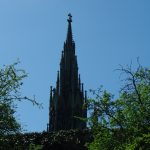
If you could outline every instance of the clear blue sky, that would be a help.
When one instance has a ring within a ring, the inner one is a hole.
[[[48,121],[49,89],[50,85],[55,85],[57,71],[59,66],[61,51],[63,47],[63,43],[66,38],[67,26],[67,15],[70,11],[73,16],[73,32],[76,45],[76,52],[78,56],[79,71],[81,74],[82,83],[84,81],[86,89],[96,89],[102,84],[108,90],[116,95],[121,84],[119,77],[119,73],[114,71],[121,64],[123,65],[130,64],[131,60],[136,64],[136,58],[140,56],[140,61],[143,66],[150,66],[149,62],[150,56],[150,0],[0,0],[0,66],[7,64],[11,64],[19,58],[21,62],[20,67],[24,69],[29,73],[29,77],[24,82],[24,84],[21,90],[24,95],[31,96],[35,95],[38,100],[43,103],[44,108],[42,111],[28,102],[19,103],[17,113],[17,117],[23,126],[28,131],[42,131],[46,129],[46,125]]]

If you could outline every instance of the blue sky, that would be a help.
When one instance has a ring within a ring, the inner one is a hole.
[[[60,58],[64,40],[66,39],[67,25],[67,15],[71,12],[73,16],[73,33],[76,46],[76,53],[78,57],[79,72],[81,73],[81,78],[85,85],[85,89],[95,89],[103,84],[104,88],[117,95],[121,84],[119,77],[119,72],[113,71],[118,68],[119,64],[125,65],[130,64],[131,60],[136,65],[136,58],[139,57],[142,65],[148,67],[150,66],[148,61],[150,56],[150,0],[12,0],[0,0],[0,66],[10,64],[14,62],[19,58],[22,63],[18,66],[28,71],[29,77],[24,80],[24,84],[21,90],[23,95],[31,96],[36,95],[36,97],[43,105],[44,109],[39,109],[28,102],[22,102],[18,104],[17,117],[23,126],[27,131],[41,131],[45,130],[48,119],[49,91],[50,85],[55,85],[57,71],[59,67]]]

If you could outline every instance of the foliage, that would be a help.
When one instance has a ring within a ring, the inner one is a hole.
[[[44,146],[40,145],[30,144],[29,146],[29,150],[41,150],[43,147]]]
[[[90,141],[92,138],[89,130],[71,130],[65,131],[61,130],[63,131],[53,132],[34,133],[17,134],[7,135],[0,137],[0,149],[8,149],[6,150],[12,149],[10,150],[19,149],[46,149],[44,150],[50,149],[57,150],[61,149],[70,150],[70,149],[74,150],[78,150],[78,149],[82,150],[86,150],[85,143]]]
[[[0,108],[0,135],[3,134],[14,132],[18,132],[20,129],[20,125],[16,120],[14,116],[15,110],[16,109],[13,109],[10,103],[1,103]]]
[[[120,150],[118,149],[134,150],[139,149],[144,150],[150,148],[150,115],[149,117],[150,111],[150,69],[144,68],[140,65],[139,65],[136,71],[132,71],[132,67],[128,66],[125,68],[121,66],[120,70],[123,74],[125,78],[123,81],[124,83],[121,89],[119,98],[114,100],[113,95],[106,91],[101,88],[97,90],[91,90],[95,97],[88,101],[88,108],[92,114],[89,118],[89,123],[93,133],[94,141],[88,145],[89,149],[93,150],[102,150],[100,149],[107,150],[115,150],[113,149]]]
[[[19,123],[17,122],[15,117],[14,116],[15,111],[17,106],[16,106],[14,102],[17,101],[26,100],[30,101],[34,104],[39,105],[35,100],[36,99],[31,99],[25,96],[22,96],[19,90],[23,84],[22,80],[26,77],[27,77],[27,75],[25,71],[21,69],[17,69],[17,66],[19,62],[17,62],[13,64],[8,66],[4,66],[4,67],[0,69],[0,134],[5,134],[12,133],[20,131],[21,128]]]

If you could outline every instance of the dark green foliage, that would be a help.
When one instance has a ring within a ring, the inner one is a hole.
[[[26,100],[30,101],[34,104],[39,105],[35,100],[36,99],[31,99],[25,96],[22,96],[21,92],[20,94],[20,89],[23,83],[22,81],[27,75],[25,71],[17,68],[18,62],[8,66],[4,66],[4,67],[0,69],[0,135],[5,134],[15,133],[20,131],[21,129],[20,124],[19,124],[14,116],[16,109],[17,106],[15,102],[17,101]]]
[[[12,149],[10,150],[19,149],[27,149],[35,147],[40,147],[40,149],[47,150],[47,149],[60,150],[86,150],[85,144],[86,142],[90,142],[92,138],[90,133],[89,130],[73,130],[63,131],[55,132],[47,133],[49,132],[37,133],[30,133],[20,134],[6,135],[0,138],[0,149],[4,149],[2,150],[8,149],[6,150]]]
[[[17,122],[14,116],[15,111],[15,107],[14,102],[16,100],[20,100],[23,98],[20,96],[19,89],[22,84],[22,80],[25,76],[26,78],[26,73],[22,70],[17,70],[15,66],[19,63],[15,63],[15,64],[8,66],[3,67],[5,68],[0,69],[0,134],[5,134],[13,132],[16,132],[20,130],[20,126]]]
[[[122,67],[119,69],[124,75],[125,79],[123,80],[124,84],[121,89],[119,98],[114,100],[112,95],[106,91],[100,89],[96,91],[92,90],[92,91],[95,96],[95,98],[89,100],[88,107],[91,113],[91,117],[89,119],[89,123],[94,137],[94,141],[88,145],[89,149],[94,150],[125,150],[123,149],[130,150],[146,150],[150,149],[150,69],[141,67],[140,64],[136,71],[132,71],[131,67],[126,68]]]
[[[16,120],[14,116],[15,110],[16,109],[13,109],[11,105],[6,103],[4,103],[0,105],[0,135],[3,134],[17,132],[20,130],[20,126],[18,122]]]

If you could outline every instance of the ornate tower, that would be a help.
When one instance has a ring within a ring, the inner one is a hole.
[[[56,88],[51,87],[50,92],[50,97],[49,118],[49,125],[48,130],[51,131],[66,130],[73,129],[77,129],[77,128],[81,129],[86,127],[86,123],[77,118],[82,117],[86,118],[87,116],[87,112],[86,108],[83,108],[83,104],[85,103],[86,99],[86,91],[84,95],[84,89],[83,84],[80,79],[80,75],[78,75],[78,70],[77,57],[75,54],[75,44],[73,40],[71,22],[72,24],[72,18],[71,14],[69,14],[68,23],[68,28],[66,41],[64,42],[64,46],[61,57],[60,66],[60,71],[58,71],[57,77]]]

